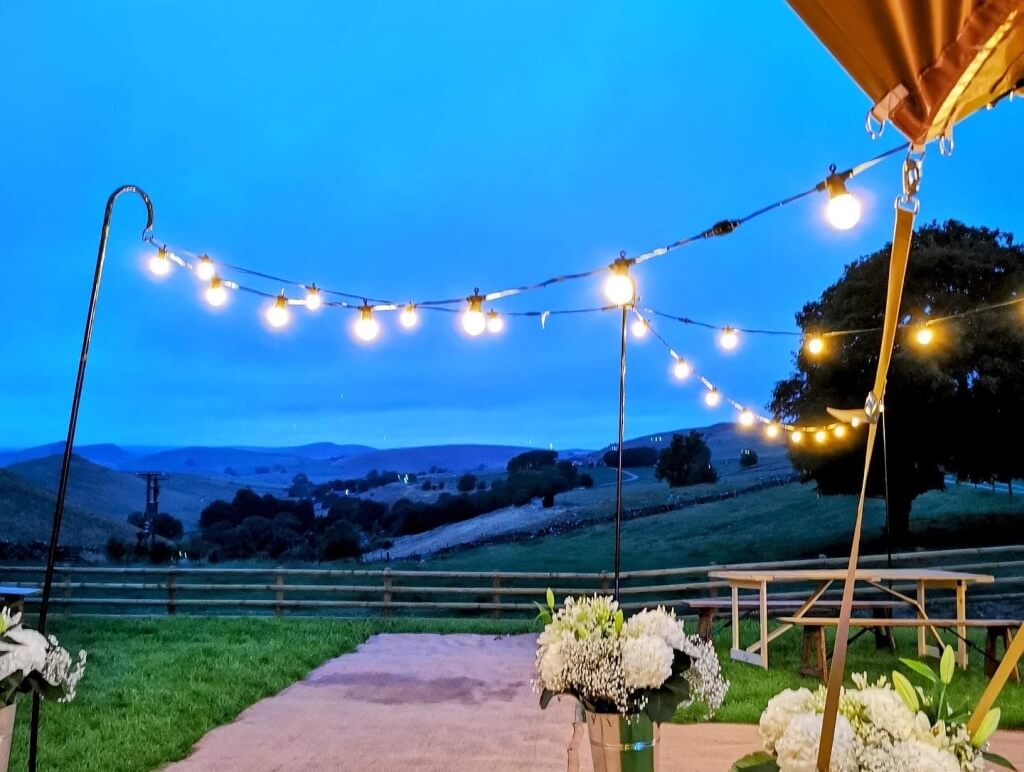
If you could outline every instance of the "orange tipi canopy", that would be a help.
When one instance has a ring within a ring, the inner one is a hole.
[[[1016,90],[1024,94],[1024,0],[788,0],[790,5],[872,100],[871,116],[879,122],[889,121],[915,144],[923,144],[940,136],[951,136],[952,126],[973,112]]]

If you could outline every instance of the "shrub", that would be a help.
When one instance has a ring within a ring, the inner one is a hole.
[[[656,448],[650,447],[631,447],[623,449],[623,468],[651,467],[658,463],[659,456]],[[618,461],[618,449],[614,448],[606,452],[603,457],[604,465],[611,467],[617,467]]]
[[[470,473],[466,473],[459,478],[457,482],[457,490],[460,492],[467,493],[472,491],[477,487],[478,478],[474,475]]]
[[[585,489],[589,489],[593,488],[594,484],[594,479],[589,473],[585,473],[580,475],[578,480],[578,484]]]
[[[116,536],[110,536],[106,543],[105,550],[107,558],[112,562],[119,562],[123,561],[127,553],[128,548],[124,541]]]
[[[759,457],[755,450],[749,449],[743,449],[741,452],[739,461],[742,468],[749,468],[757,465],[759,461]]]

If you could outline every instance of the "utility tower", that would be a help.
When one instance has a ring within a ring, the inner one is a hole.
[[[151,471],[137,472],[137,476],[146,480],[146,506],[144,512],[143,525],[139,538],[140,542],[144,539],[152,546],[154,535],[155,520],[159,510],[159,503],[160,481],[167,479],[167,475],[161,472]]]

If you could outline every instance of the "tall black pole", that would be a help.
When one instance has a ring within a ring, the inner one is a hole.
[[[623,455],[626,388],[626,368],[627,326],[628,306],[623,306],[621,312],[620,346],[618,431],[615,524],[614,567],[614,599],[619,600],[621,564],[622,489],[623,481]]]
[[[67,436],[63,452],[45,574],[37,624],[39,632],[45,634],[48,609],[67,489],[71,459],[85,374],[105,256],[112,210],[115,202],[123,193],[138,193],[147,207],[147,223],[142,235],[145,240],[153,229],[154,217],[152,203],[147,194],[136,186],[127,185],[119,188],[110,195],[106,203],[84,333],[69,420]],[[33,693],[28,764],[30,772],[35,772],[37,765],[38,733],[40,713],[40,699],[38,693]]]

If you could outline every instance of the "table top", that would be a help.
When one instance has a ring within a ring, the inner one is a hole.
[[[41,592],[38,588],[30,587],[16,586],[0,585],[0,596],[13,597],[23,597]]]
[[[770,569],[710,571],[708,576],[713,579],[719,579],[731,582],[785,582],[844,581],[847,573],[846,569]],[[959,582],[983,584],[994,582],[994,577],[989,575],[949,571],[938,569],[882,569],[861,568],[856,571],[856,580],[869,582],[906,581],[927,583],[940,583]]]

